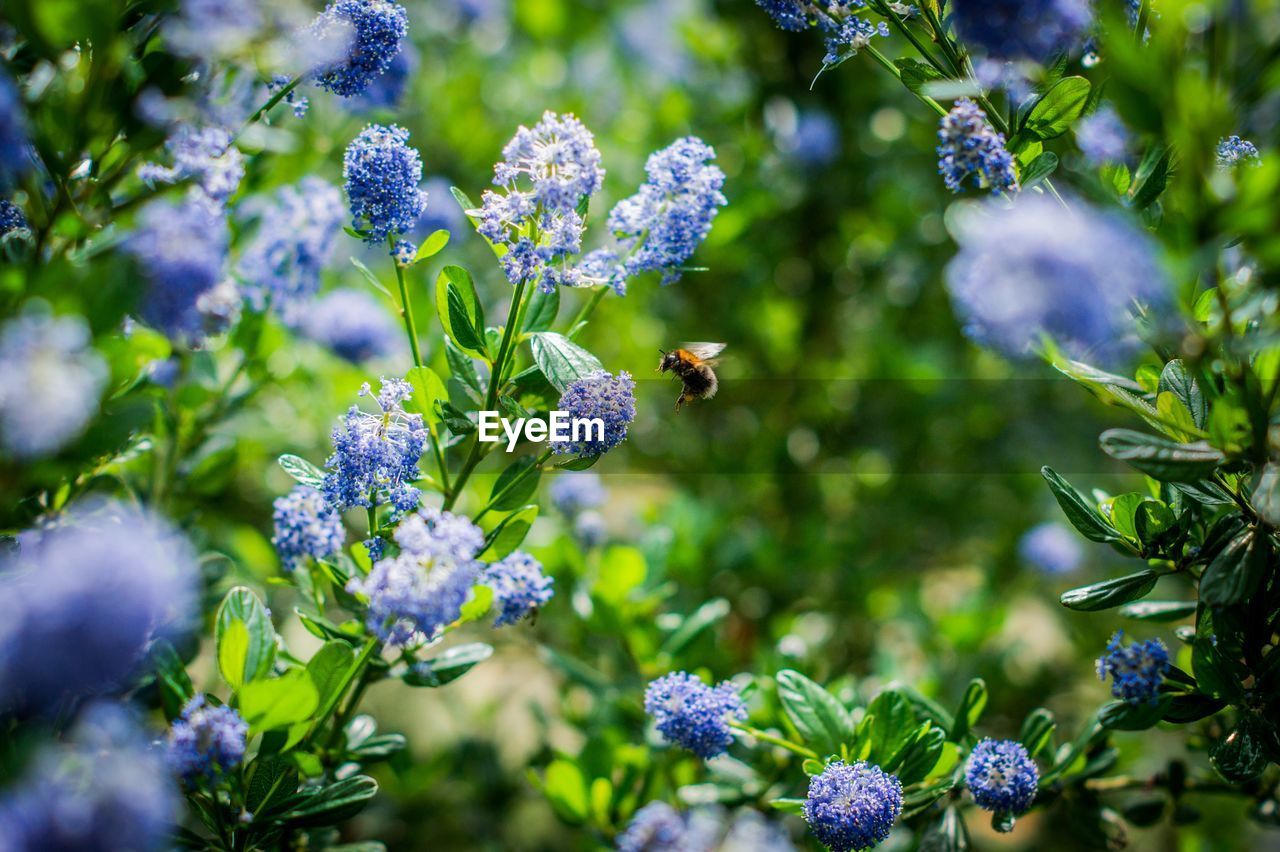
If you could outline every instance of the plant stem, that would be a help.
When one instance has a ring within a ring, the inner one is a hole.
[[[233,143],[253,124],[260,120],[273,108],[292,93],[302,81],[304,75],[298,75],[273,95],[257,110],[251,115],[237,131],[232,140]]]
[[[325,705],[317,715],[315,726],[311,731],[311,735],[315,734],[325,719],[331,715],[340,702],[351,682],[359,676],[362,680],[366,665],[378,646],[377,638],[371,636],[367,641],[356,661],[343,677],[338,686],[332,693]],[[330,745],[336,738],[336,734],[341,730],[341,725],[336,725],[329,738]],[[363,691],[358,689],[353,695],[358,699],[359,693]]]
[[[895,26],[911,43],[929,64],[941,73],[946,74],[947,70],[924,45],[910,29],[902,18],[886,3],[880,3],[878,11],[883,15],[888,16]]]
[[[783,748],[803,757],[818,760],[818,754],[804,746],[774,734],[756,728],[734,720],[729,720],[729,726],[750,736]]]
[[[567,330],[571,338],[578,326],[585,321],[594,311],[609,289],[609,285],[602,285],[594,289],[591,296],[575,316],[569,325]]]
[[[511,344],[521,312],[527,281],[522,279],[516,286],[501,340],[499,350],[491,368],[484,410],[495,410],[502,375],[506,367],[506,361],[511,351]],[[462,488],[481,459],[481,445],[478,438],[473,444],[452,488],[447,491],[443,506],[443,510],[449,510],[454,506],[461,493]]]
[[[870,56],[887,70],[902,83],[902,77],[899,69],[875,47],[868,45],[864,49]],[[932,109],[940,116],[946,116],[948,111],[932,98],[919,92],[908,89],[915,96]]]

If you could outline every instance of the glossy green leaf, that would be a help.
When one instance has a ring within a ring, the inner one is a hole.
[[[1059,505],[1072,525],[1087,538],[1096,542],[1116,541],[1121,538],[1120,534],[1101,514],[1096,507],[1088,502],[1065,480],[1050,468],[1044,467],[1041,471]]]
[[[500,560],[519,547],[527,535],[539,513],[539,508],[535,505],[529,505],[503,519],[486,537],[487,548],[479,555],[485,560],[490,562]]]
[[[307,664],[306,671],[316,689],[320,706],[325,706],[342,684],[345,676],[354,665],[355,653],[351,645],[342,641],[334,640],[325,643],[313,656]]]
[[[841,745],[851,740],[854,732],[852,719],[847,709],[823,687],[795,670],[781,670],[776,677],[779,699],[787,715],[806,743],[820,753],[839,753]]]
[[[430,367],[412,367],[407,373],[406,378],[413,388],[413,394],[405,406],[407,410],[421,414],[427,423],[433,425],[440,422],[441,416],[435,403],[439,400],[448,400],[448,393],[443,381]]]
[[[487,357],[484,336],[484,314],[470,274],[460,266],[445,266],[436,279],[436,306],[438,315],[447,335],[463,350],[480,357]]]
[[[1212,561],[1201,576],[1199,588],[1201,600],[1208,604],[1216,606],[1229,606],[1246,601],[1256,593],[1266,573],[1270,549],[1267,535],[1257,535],[1254,529],[1250,528],[1237,535]]]
[[[241,714],[255,733],[290,726],[310,719],[319,706],[319,694],[314,683],[308,673],[302,670],[292,670],[277,678],[252,681],[244,685],[238,694]]]
[[[1059,166],[1059,158],[1055,153],[1046,151],[1041,153],[1030,162],[1022,171],[1020,178],[1021,187],[1024,191],[1037,185],[1053,174]]]
[[[1111,429],[1103,433],[1099,440],[1100,446],[1107,455],[1127,463],[1140,471],[1161,481],[1195,483],[1210,476],[1224,458],[1222,452],[1203,441],[1192,443],[1177,443],[1163,438],[1125,429]]]
[[[1160,575],[1155,571],[1148,569],[1136,573],[1071,590],[1062,594],[1060,600],[1063,605],[1071,609],[1082,611],[1097,611],[1117,607],[1143,597],[1153,589]]]
[[[325,475],[324,471],[306,460],[296,455],[284,454],[279,457],[277,461],[281,468],[299,483],[317,489],[321,488]]]
[[[1019,740],[1033,758],[1045,751],[1051,746],[1056,723],[1053,713],[1045,708],[1037,708],[1027,715],[1021,729]]]
[[[558,333],[550,332],[539,332],[531,335],[531,347],[535,361],[549,382],[562,393],[575,381],[603,369],[601,362],[592,354]]]
[[[223,599],[215,618],[215,638],[218,668],[224,680],[234,689],[240,689],[245,683],[265,676],[270,670],[276,651],[276,634],[266,609],[253,592],[246,587],[235,587]]]
[[[954,722],[949,735],[950,740],[958,742],[968,735],[979,719],[988,701],[988,692],[985,682],[980,678],[974,678],[968,685],[954,718]]]
[[[543,787],[545,794],[558,814],[571,823],[577,824],[587,820],[590,804],[589,791],[586,779],[579,767],[566,759],[555,759],[547,766],[543,779]]]
[[[559,311],[561,300],[561,287],[556,287],[548,293],[540,289],[536,291],[530,299],[526,311],[526,315],[523,328],[527,332],[540,332],[547,331],[553,326]]]
[[[304,789],[291,803],[289,808],[278,818],[294,827],[316,825],[332,825],[340,823],[359,813],[377,793],[378,785],[371,777],[358,775],[323,787]]]
[[[1025,121],[1025,129],[1039,139],[1050,139],[1062,135],[1082,113],[1088,101],[1091,89],[1090,81],[1082,77],[1065,77],[1052,86],[1032,108]]]
[[[456,680],[476,665],[490,658],[493,653],[493,647],[486,643],[469,643],[451,648],[428,660],[421,662],[403,675],[402,680],[411,686],[436,688]]]
[[[419,263],[433,257],[446,247],[450,239],[450,234],[448,230],[441,229],[433,232],[421,243],[415,256],[414,263]]]
[[[521,456],[509,464],[500,474],[493,485],[488,504],[493,511],[511,511],[526,505],[537,489],[541,474],[536,456]]]
[[[1142,601],[1128,604],[1120,608],[1118,614],[1123,617],[1149,621],[1166,622],[1179,620],[1195,615],[1197,604],[1193,601]]]

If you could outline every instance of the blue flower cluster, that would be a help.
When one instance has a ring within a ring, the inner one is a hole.
[[[951,18],[960,38],[969,44],[980,46],[991,56],[1003,60],[1028,60],[1044,64],[1056,55],[1076,49],[1081,45],[1093,26],[1093,13],[1089,0],[952,0]]]
[[[13,82],[4,71],[0,69],[0,186],[30,171],[33,161],[27,130],[27,124],[21,96]]]
[[[191,180],[203,195],[215,203],[223,204],[236,192],[245,173],[243,156],[233,143],[232,134],[226,128],[215,126],[200,127],[188,124],[180,126],[164,145],[174,164],[170,167],[148,162],[139,168],[138,177],[150,184],[170,184],[186,180]]]
[[[1039,780],[1038,769],[1022,744],[1016,741],[985,738],[978,743],[970,754],[966,770],[966,784],[978,806],[986,810],[999,814],[1021,814],[1030,808],[1036,796]]]
[[[609,451],[627,438],[628,425],[635,419],[634,381],[628,372],[622,371],[616,376],[601,370],[575,381],[562,394],[557,407],[567,413],[570,419],[599,419],[603,421],[603,436],[601,440],[589,440],[558,442],[551,444],[555,454],[571,454],[587,456],[599,456]]]
[[[296,327],[303,322],[307,308],[319,289],[321,273],[332,255],[332,246],[345,220],[345,209],[341,194],[335,186],[319,178],[308,176],[295,185],[281,187],[269,201],[246,205],[246,213],[259,220],[258,229],[236,266],[245,300],[257,311],[269,307],[288,325]]]
[[[399,240],[393,246],[391,252],[391,256],[398,267],[405,268],[412,266],[415,260],[418,248],[415,244],[407,240]]]
[[[23,534],[19,550],[3,558],[0,574],[0,706],[29,713],[52,712],[67,699],[110,692],[120,687],[142,658],[152,638],[166,625],[183,622],[190,615],[198,569],[189,545],[164,522],[148,514],[115,503],[77,509],[52,529]]]
[[[223,281],[229,238],[228,226],[224,213],[200,197],[189,197],[181,203],[159,200],[150,202],[141,212],[137,228],[126,241],[125,247],[140,263],[149,285],[139,312],[145,321],[174,339],[199,339],[208,332],[208,309],[201,311],[200,299]]]
[[[420,492],[413,484],[419,477],[418,462],[426,445],[428,434],[421,415],[404,412],[403,404],[412,394],[412,387],[403,380],[384,378],[375,400],[380,410],[377,414],[366,413],[353,404],[341,425],[333,430],[334,451],[325,464],[329,470],[321,487],[329,504],[339,511],[354,507],[372,507],[387,502],[400,512],[409,512],[419,504]],[[360,396],[373,396],[370,387],[366,382],[360,390]]]
[[[362,290],[340,289],[325,294],[307,309],[303,323],[303,331],[310,338],[329,348],[336,354],[350,362],[357,364],[376,358],[386,358],[397,354],[403,350],[403,339],[393,317],[375,297]]]
[[[1167,280],[1150,237],[1119,214],[1098,212],[1080,201],[1067,207],[1048,197],[1026,194],[1010,205],[991,202],[957,221],[959,252],[946,269],[946,282],[956,312],[968,337],[1011,358],[1029,357],[1047,334],[1071,357],[1114,362],[1131,354],[1137,341],[1133,321],[1135,305],[1150,311],[1158,323],[1171,300]]]
[[[607,492],[598,474],[590,471],[563,473],[554,479],[549,489],[548,494],[551,506],[568,518],[572,518],[585,511],[598,508],[607,501]]]
[[[277,498],[273,504],[274,535],[272,540],[284,568],[291,571],[305,565],[307,558],[323,559],[341,550],[345,542],[345,532],[340,514],[332,509],[318,490],[304,485],[298,485],[287,495]]]
[[[1242,165],[1261,165],[1261,159],[1258,148],[1251,142],[1235,134],[1219,141],[1216,150],[1217,165],[1221,168],[1232,168]]]
[[[404,7],[388,0],[333,0],[312,24],[309,35],[312,39],[322,42],[339,34],[348,39],[346,54],[341,60],[316,69],[316,84],[344,98],[362,94],[374,80],[385,73],[401,48],[401,41],[408,33],[408,14]]]
[[[414,639],[429,640],[437,636],[445,626],[457,620],[479,575],[480,565],[475,556],[483,546],[483,533],[465,518],[433,509],[425,509],[408,517],[399,524],[393,536],[401,551],[397,556],[377,561],[366,578],[352,578],[347,587],[348,591],[367,600],[366,627],[387,645],[404,646]]]
[[[809,0],[756,0],[757,5],[766,11],[781,29],[797,32],[816,26],[824,32],[827,52],[823,61],[827,67],[847,60],[869,44],[873,36],[888,37],[889,29],[886,22],[875,24],[857,14],[867,7],[865,0],[828,0],[824,2]]]
[[[90,331],[79,316],[53,317],[42,311],[30,310],[0,326],[0,447],[14,456],[28,458],[44,456],[55,452],[82,433],[89,420],[98,409],[99,399],[108,371],[103,361],[91,347]]]
[[[491,242],[509,248],[502,261],[507,277],[513,284],[538,279],[540,289],[550,293],[558,285],[573,286],[577,281],[567,259],[580,252],[584,223],[576,208],[600,189],[605,175],[592,133],[572,114],[561,115],[548,111],[532,129],[521,125],[503,150],[503,160],[495,165],[493,183],[503,191],[485,190],[480,210],[469,211],[478,218],[478,231]]]
[[[729,720],[746,720],[747,712],[736,687],[727,681],[711,688],[698,677],[685,672],[674,672],[651,682],[646,689],[644,703],[646,713],[653,718],[657,729],[667,741],[680,746],[705,759],[709,759],[725,752],[734,740]]]
[[[1119,116],[1111,106],[1103,106],[1082,120],[1076,127],[1076,135],[1077,143],[1086,160],[1093,165],[1124,161],[1128,155],[1129,134]]]
[[[27,230],[29,226],[24,213],[21,208],[6,199],[0,199],[0,238],[14,232]]]
[[[1064,525],[1054,522],[1045,522],[1029,530],[1019,542],[1018,551],[1021,558],[1047,574],[1064,574],[1076,571],[1085,555],[1079,537]]]
[[[743,808],[731,817],[720,807],[700,806],[683,814],[663,801],[653,801],[638,810],[624,831],[616,839],[617,852],[740,852],[790,852],[795,849],[786,833],[780,826],[771,823],[754,810]]]
[[[494,623],[495,627],[510,625],[532,614],[536,609],[547,604],[553,596],[554,579],[543,573],[543,566],[535,559],[522,551],[515,551],[500,561],[489,566],[483,573],[482,582],[494,592],[494,607],[497,613]]]
[[[163,28],[167,46],[178,54],[207,61],[212,61],[233,55],[241,50],[257,37],[265,24],[262,5],[254,0],[182,0],[176,14],[166,20]]]
[[[201,778],[216,781],[241,762],[246,748],[248,725],[236,710],[230,707],[210,704],[204,695],[196,695],[184,707],[179,718],[173,722],[168,735],[166,756],[171,769],[187,782],[194,783]]]
[[[887,838],[903,807],[903,788],[897,777],[883,771],[880,767],[861,761],[851,764],[835,759],[819,774],[811,777],[802,813],[815,836],[834,852],[848,852],[872,848]]]
[[[411,41],[405,40],[400,51],[395,56],[382,74],[372,81],[362,93],[349,99],[345,103],[348,109],[354,112],[361,113],[382,109],[394,109],[399,106],[409,82],[415,75],[420,63],[419,53]]]
[[[0,798],[0,847],[15,852],[55,852],[62,850],[123,850],[157,852],[171,847],[170,831],[179,818],[179,799],[158,752],[149,747],[144,730],[127,710],[115,704],[93,704],[82,713],[66,745],[47,745],[36,754],[22,779]]]
[[[635,195],[621,201],[610,212],[608,226],[620,243],[618,249],[603,249],[593,252],[584,259],[583,269],[590,283],[607,282],[621,295],[625,293],[627,279],[647,271],[661,271],[663,285],[680,279],[681,269],[708,234],[719,208],[728,202],[721,191],[725,178],[723,171],[709,162],[715,158],[715,151],[696,137],[686,137],[651,155],[646,164],[647,180]],[[575,275],[565,283],[581,284]]]
[[[347,147],[344,157],[344,178],[355,229],[366,228],[365,241],[372,244],[385,242],[389,235],[396,235],[410,231],[427,206],[427,194],[418,187],[422,179],[423,166],[419,153],[408,145],[409,131],[394,125],[387,126],[370,124]]]
[[[1114,697],[1134,705],[1153,704],[1157,702],[1159,689],[1171,665],[1167,648],[1161,640],[1155,639],[1132,643],[1126,647],[1122,645],[1123,631],[1117,631],[1108,643],[1105,654],[1097,660],[1096,669],[1100,680],[1112,679],[1111,691]]]
[[[1003,135],[994,131],[987,122],[986,113],[968,98],[960,98],[940,121],[937,150],[939,173],[943,175],[946,188],[953,192],[960,192],[967,177],[975,187],[989,189],[994,193],[1019,190],[1019,186],[1012,155],[1007,151]]]

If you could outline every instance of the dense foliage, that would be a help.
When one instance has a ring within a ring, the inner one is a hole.
[[[47,0],[0,10],[0,511],[6,536],[0,562],[0,849],[615,848],[623,850],[964,849],[1012,838],[1038,848],[1256,848],[1280,822],[1280,347],[1276,292],[1280,14],[1261,0],[678,2],[336,0],[321,10],[290,0]],[[678,389],[650,371],[685,340],[727,341],[717,397],[670,411]],[[561,441],[532,424],[558,410],[601,427]],[[484,441],[487,412],[529,428]]]

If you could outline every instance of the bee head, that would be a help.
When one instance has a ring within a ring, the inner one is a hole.
[[[659,351],[663,356],[658,369],[659,372],[666,372],[673,369],[678,362],[678,356],[674,353],[659,349]]]

